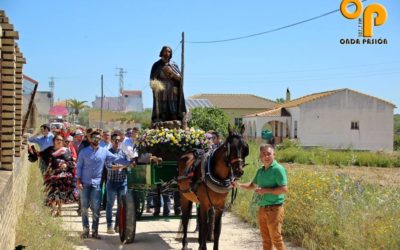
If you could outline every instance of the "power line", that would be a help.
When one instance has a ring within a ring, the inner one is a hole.
[[[204,41],[185,41],[185,43],[198,44],[217,43],[233,41],[238,40],[245,39],[266,34],[271,33],[278,31],[295,26],[308,22],[327,16],[335,13],[340,11],[340,9],[336,9],[311,18],[306,19],[298,22],[287,25],[269,30],[261,32],[248,35],[231,38],[218,40]],[[362,0],[362,2],[368,1],[366,0]],[[354,6],[354,4],[352,4],[348,6]]]

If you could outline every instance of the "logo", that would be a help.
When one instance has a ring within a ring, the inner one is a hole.
[[[368,44],[387,44],[387,39],[372,39],[374,32],[374,27],[383,25],[387,19],[387,13],[386,8],[382,5],[378,3],[374,3],[369,5],[364,8],[361,0],[342,0],[340,7],[340,11],[343,16],[348,19],[355,19],[359,18],[358,22],[360,29],[358,33],[359,37],[363,37],[363,40],[357,39],[341,39],[340,43],[345,44],[361,44],[359,43]],[[349,11],[347,7],[354,5],[355,7],[355,11]]]

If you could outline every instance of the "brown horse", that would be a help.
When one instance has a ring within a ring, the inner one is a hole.
[[[200,203],[200,212],[198,216],[200,220],[199,239],[199,249],[206,249],[206,242],[209,229],[208,214],[212,208],[215,212],[214,233],[214,250],[217,250],[221,231],[221,218],[225,208],[225,202],[227,195],[232,188],[231,183],[243,175],[243,169],[245,165],[245,158],[249,152],[247,143],[243,140],[244,126],[241,129],[240,134],[233,131],[229,125],[228,129],[229,135],[223,144],[210,152],[203,154],[193,151],[184,154],[178,162],[179,172],[178,181],[181,194],[181,205],[182,209],[181,226],[183,233],[182,244],[184,249],[188,249],[187,234],[189,219],[191,215],[192,206],[193,202]]]

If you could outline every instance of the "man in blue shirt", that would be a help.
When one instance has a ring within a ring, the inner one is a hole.
[[[110,149],[112,146],[111,140],[111,136],[110,131],[107,130],[103,132],[103,137],[99,144],[101,148],[102,147],[107,147],[105,148]]]
[[[111,161],[106,161],[107,175],[107,182],[106,186],[107,196],[106,215],[107,225],[107,234],[113,234],[117,231],[119,224],[119,203],[117,203],[118,206],[115,225],[114,230],[112,227],[112,210],[115,200],[115,195],[117,195],[118,200],[122,195],[126,194],[127,190],[127,172],[126,167],[121,165],[115,164]],[[121,137],[117,134],[114,133],[111,137],[112,144],[112,148],[109,149],[110,152],[114,154],[120,154],[123,152],[119,149],[119,145],[121,142]]]
[[[54,135],[50,132],[50,128],[47,124],[43,124],[40,128],[41,130],[42,136],[32,136],[27,140],[31,143],[36,143],[40,147],[40,151],[39,155],[42,156],[43,151],[48,148],[48,147],[53,146],[53,141]],[[47,163],[41,158],[39,165],[42,174],[44,173],[47,168]]]
[[[79,152],[77,167],[77,186],[80,191],[81,203],[81,209],[83,229],[82,238],[88,238],[89,234],[89,225],[88,214],[89,202],[93,213],[92,234],[92,238],[100,239],[98,232],[98,228],[100,212],[100,203],[101,191],[100,184],[103,170],[106,160],[114,162],[117,164],[128,165],[132,162],[128,160],[122,155],[114,155],[109,150],[104,147],[99,147],[99,142],[101,138],[99,131],[95,131],[90,134],[91,139],[89,147],[84,148]]]

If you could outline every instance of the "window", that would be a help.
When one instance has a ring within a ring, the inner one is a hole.
[[[297,138],[298,124],[297,120],[295,120],[294,123],[294,138]]]
[[[351,130],[359,130],[359,122],[357,121],[352,121],[351,124]]]
[[[235,127],[240,128],[241,124],[242,126],[243,119],[241,118],[235,118]]]

